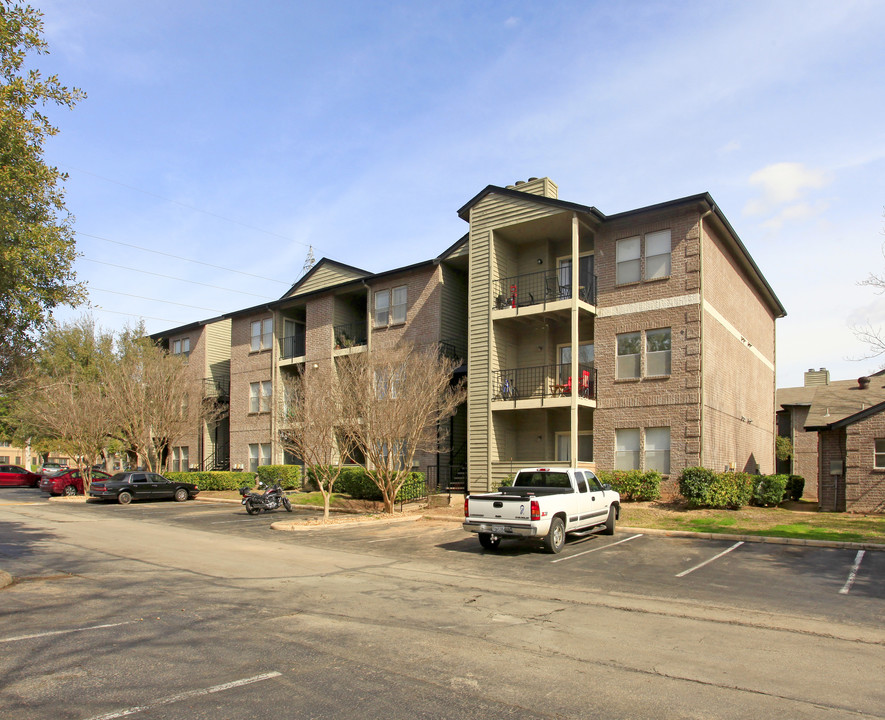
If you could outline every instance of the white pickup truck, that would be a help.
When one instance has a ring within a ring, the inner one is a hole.
[[[608,485],[602,485],[593,473],[583,469],[550,467],[521,469],[516,475],[512,486],[501,487],[500,492],[478,495],[468,495],[465,499],[465,510],[464,530],[478,534],[479,543],[486,549],[496,549],[502,538],[543,538],[546,549],[552,553],[559,553],[564,546],[566,533],[579,532],[583,533],[601,526],[603,534],[613,535],[620,508],[620,495]]]

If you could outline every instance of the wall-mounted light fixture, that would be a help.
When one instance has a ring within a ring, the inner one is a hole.
[[[538,265],[542,265],[543,264],[543,260],[542,258],[538,258],[537,263]]]

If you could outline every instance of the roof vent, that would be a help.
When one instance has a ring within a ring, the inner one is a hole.
[[[527,182],[523,180],[519,180],[515,182],[515,186],[519,186],[524,184]]]
[[[864,390],[868,388],[871,382],[870,378],[866,376],[858,377],[857,383],[858,382],[859,389]]]

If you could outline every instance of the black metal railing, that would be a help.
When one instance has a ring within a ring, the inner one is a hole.
[[[334,339],[336,349],[367,345],[367,333],[365,321],[345,324],[337,325],[333,327]]]
[[[290,336],[287,336],[280,339],[280,358],[285,359],[304,356],[306,351],[306,333],[302,331]]]
[[[221,400],[229,397],[230,387],[230,381],[226,378],[203,378],[203,398],[212,398]]]
[[[510,400],[570,396],[576,387],[580,398],[595,399],[597,390],[597,374],[593,363],[579,363],[577,383],[571,378],[571,363],[566,363],[520,368],[515,368],[492,371],[492,400]]]
[[[229,446],[225,444],[217,446],[215,451],[202,460],[199,466],[199,471],[222,471],[230,469],[229,450]]]
[[[463,347],[456,343],[451,341],[445,340],[437,343],[439,348],[440,355],[454,361],[466,362],[467,354]]]
[[[495,309],[501,309],[523,307],[569,299],[572,297],[571,273],[559,269],[542,271],[503,278],[496,281]],[[578,287],[579,299],[592,305],[596,305],[596,294],[597,278],[593,274]]]

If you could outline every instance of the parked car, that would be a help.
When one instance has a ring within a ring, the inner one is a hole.
[[[51,477],[62,473],[69,469],[68,465],[64,463],[52,462],[44,462],[41,466],[39,472],[42,477]]]
[[[29,471],[17,465],[0,465],[0,486],[24,486],[37,487],[41,479],[41,475]]]
[[[59,475],[48,477],[43,477],[40,481],[39,486],[41,491],[53,495],[62,495],[71,496],[84,494],[82,473],[76,469],[66,471]],[[93,481],[98,480],[110,480],[112,476],[102,471],[93,470],[92,475]]]
[[[144,471],[128,471],[115,474],[108,480],[93,481],[90,486],[89,495],[97,499],[115,500],[121,504],[128,504],[134,499],[173,499],[180,502],[195,498],[200,491],[195,484],[186,482],[172,481],[158,474]]]

